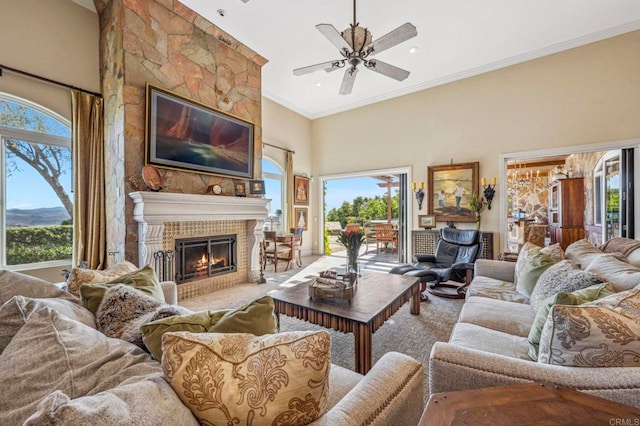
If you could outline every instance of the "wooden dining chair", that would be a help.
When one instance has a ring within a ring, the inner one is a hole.
[[[264,231],[264,244],[263,269],[266,269],[268,259],[272,261],[274,265],[274,272],[277,272],[278,260],[287,260],[289,263],[292,258],[292,248],[284,243],[279,243],[277,240],[277,233],[274,231]]]
[[[391,244],[392,253],[397,251],[397,232],[393,229],[391,224],[380,224],[376,223],[375,226],[376,253],[379,253],[381,243],[382,245],[383,243],[385,248],[389,244]]]

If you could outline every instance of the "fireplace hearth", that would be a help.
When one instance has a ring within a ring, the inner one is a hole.
[[[237,271],[236,258],[237,235],[233,235],[226,235],[199,237],[192,238],[176,239],[176,281],[178,284],[200,279],[221,275]]]

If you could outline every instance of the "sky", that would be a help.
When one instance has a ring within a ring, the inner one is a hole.
[[[3,176],[6,180],[7,209],[30,209],[48,207],[62,207],[62,203],[46,181],[28,164],[17,158],[6,159],[6,165],[10,167],[14,163],[18,170],[2,171]],[[70,137],[70,130],[68,126],[56,119],[38,110],[25,105],[22,109],[19,104],[13,101],[0,99],[0,121],[6,123],[10,127],[23,128],[28,130],[41,131],[41,127],[46,128],[49,133],[60,136]],[[71,164],[66,164],[68,172],[61,177],[61,183],[71,197]],[[12,115],[17,110],[24,119],[19,125],[11,121]]]
[[[18,159],[16,159],[20,169],[20,172],[14,172],[9,176],[6,177],[7,190],[7,209],[30,209],[48,207],[62,207],[62,203],[55,193],[42,177],[29,165]],[[69,172],[64,175],[60,182],[71,197],[71,169],[69,165]]]
[[[357,178],[347,178],[331,180],[326,180],[326,186],[327,190],[325,199],[326,203],[326,214],[333,208],[338,208],[346,201],[350,202],[355,198],[359,196],[367,198],[372,198],[376,196],[386,196],[388,190],[377,185],[383,181],[369,177],[359,177]],[[392,188],[393,195],[398,188]]]

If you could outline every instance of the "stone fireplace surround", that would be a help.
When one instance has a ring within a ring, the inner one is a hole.
[[[269,200],[261,198],[237,197],[174,193],[150,192],[133,192],[129,194],[134,204],[133,218],[138,224],[138,251],[139,267],[148,264],[154,267],[153,253],[162,250],[175,250],[175,238],[237,233],[237,271],[217,277],[213,277],[182,284],[178,288],[178,296],[180,300],[205,294],[215,290],[249,282],[257,282],[260,270],[259,255],[260,243],[264,222],[268,215],[267,205]]]

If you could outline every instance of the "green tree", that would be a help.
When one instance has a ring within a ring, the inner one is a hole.
[[[71,153],[68,148],[27,142],[14,139],[7,139],[6,143],[7,153],[7,174],[19,172],[20,168],[16,159],[21,159],[39,173],[50,186],[58,197],[70,216],[73,216],[73,206],[70,196],[65,190],[60,181],[61,176],[67,172],[67,168],[71,161]],[[47,120],[42,114],[34,114],[32,109],[3,99],[0,103],[0,126],[31,130],[43,133],[51,133],[52,120]]]
[[[354,198],[351,202],[346,201],[338,208],[331,209],[326,216],[326,221],[339,221],[343,227],[348,223],[369,221],[370,220],[383,220],[387,219],[387,194],[383,195],[378,195],[372,198],[359,196]],[[399,194],[397,190],[391,198],[392,218],[397,218],[399,210]]]

